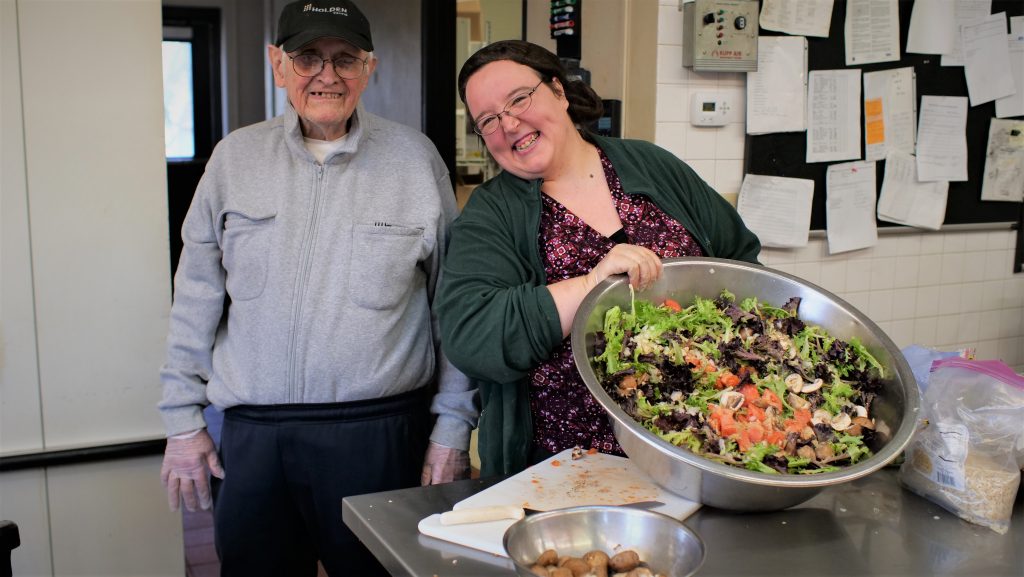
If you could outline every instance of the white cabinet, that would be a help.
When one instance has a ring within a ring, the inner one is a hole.
[[[164,436],[156,405],[160,395],[158,368],[163,360],[170,292],[163,121],[160,0],[0,0],[0,283],[0,456],[115,444]],[[16,575],[184,575],[180,516],[169,513],[159,479],[159,456],[0,473],[0,517],[17,522],[23,543],[12,555]]]

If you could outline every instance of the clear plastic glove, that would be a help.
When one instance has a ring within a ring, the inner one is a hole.
[[[470,463],[468,452],[440,445],[430,441],[427,451],[421,478],[421,485],[439,484],[467,478],[469,477]]]
[[[641,246],[629,244],[618,244],[612,248],[598,264],[588,274],[592,279],[593,286],[614,274],[627,274],[631,285],[636,289],[643,290],[660,278],[663,268],[661,260],[653,251]]]
[[[167,492],[169,506],[172,512],[179,510],[179,503],[183,501],[188,511],[196,511],[197,508],[208,509],[212,506],[212,496],[208,474],[224,479],[224,472],[218,458],[215,445],[208,432],[204,429],[193,436],[186,438],[168,438],[161,473],[161,480]]]

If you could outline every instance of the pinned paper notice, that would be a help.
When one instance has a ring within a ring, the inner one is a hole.
[[[875,219],[876,198],[875,187],[876,183],[875,162],[853,162],[843,164],[829,165],[826,174],[826,214],[828,246],[830,255],[869,247],[877,244],[877,229]]]
[[[981,196],[982,201],[997,201],[1020,202],[1024,201],[1024,120],[1015,120],[992,118],[990,126]]]
[[[763,247],[801,247],[807,245],[808,241],[814,185],[814,180],[746,174],[742,184],[737,203],[737,210],[747,227],[758,236]]]

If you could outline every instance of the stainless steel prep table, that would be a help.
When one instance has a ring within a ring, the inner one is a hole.
[[[865,478],[828,489],[799,506],[775,513],[739,514],[703,507],[684,522],[704,539],[708,551],[700,576],[773,575],[838,575],[875,576],[956,575],[987,577],[1023,577],[1024,569],[1024,492],[1018,492],[1010,531],[1005,536],[967,522],[899,486],[895,468],[886,468]],[[515,576],[509,560],[418,533],[417,522],[431,514],[450,510],[454,504],[502,479],[496,478],[354,496],[343,500],[343,519],[394,576],[452,577]]]

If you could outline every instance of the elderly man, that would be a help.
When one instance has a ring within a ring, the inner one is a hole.
[[[434,146],[418,132],[367,113],[358,102],[376,65],[369,24],[356,5],[347,0],[304,0],[287,5],[280,16],[276,45],[267,46],[276,85],[286,89],[290,106],[280,117],[235,131],[216,146],[182,228],[184,246],[176,276],[160,409],[169,435],[162,474],[172,509],[211,507],[209,473],[221,478],[214,511],[216,541],[224,575],[316,575],[318,559],[331,576],[374,574],[383,570],[342,523],[341,501],[344,496],[454,480],[468,473],[467,441],[477,416],[477,400],[468,380],[448,363],[440,350],[436,318],[431,308],[456,207],[447,171]],[[224,411],[220,458],[205,425],[202,409],[209,403]]]

